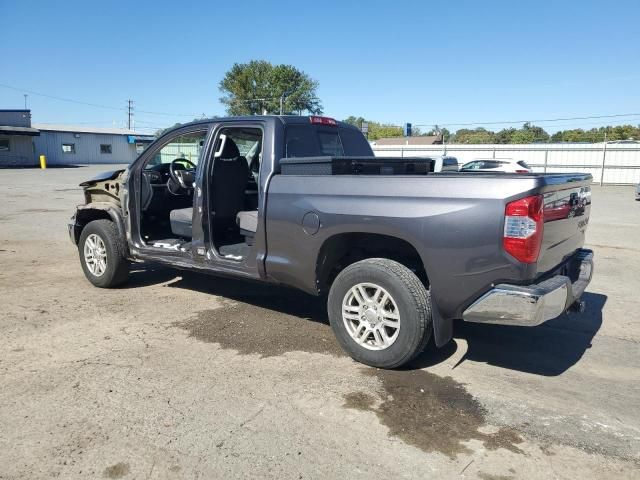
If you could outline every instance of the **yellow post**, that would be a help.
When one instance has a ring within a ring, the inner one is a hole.
[[[40,155],[39,159],[40,161],[40,168],[42,169],[46,169],[46,156],[44,155]]]

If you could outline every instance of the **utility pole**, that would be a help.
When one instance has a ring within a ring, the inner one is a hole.
[[[132,125],[131,120],[132,122],[133,110],[133,100],[129,99],[127,102],[128,106],[127,111],[128,109],[128,129],[131,130]]]
[[[280,99],[280,115],[283,115],[284,113],[284,103],[287,96],[288,96],[296,90],[291,90],[289,91],[284,91],[281,96]]]
[[[28,108],[27,106],[27,102],[28,94],[23,94],[24,98],[24,109],[27,110]]]

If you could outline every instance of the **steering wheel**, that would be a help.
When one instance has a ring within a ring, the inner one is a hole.
[[[170,192],[176,195],[181,194],[180,190],[187,191],[193,188],[193,184],[195,177],[196,165],[192,162],[184,158],[177,158],[170,163],[169,170],[170,179],[167,183],[167,186]],[[171,188],[176,186],[178,188]]]

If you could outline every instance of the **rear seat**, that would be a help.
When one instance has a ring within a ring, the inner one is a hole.
[[[243,211],[239,212],[236,216],[236,223],[238,226],[242,235],[245,236],[245,240],[248,245],[252,245],[254,236],[257,230],[258,218],[258,210],[252,211]]]

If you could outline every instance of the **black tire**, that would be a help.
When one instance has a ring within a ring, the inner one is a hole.
[[[83,229],[79,240],[78,247],[80,262],[86,278],[95,286],[103,288],[111,288],[123,284],[128,279],[129,269],[129,263],[126,256],[125,240],[119,235],[117,227],[112,221],[104,219],[90,221]],[[87,264],[84,253],[84,249],[86,241],[91,235],[95,235],[100,238],[104,244],[106,252],[106,268],[101,275],[97,275],[92,272]]]
[[[343,270],[336,278],[331,287],[328,298],[328,313],[331,326],[342,348],[355,360],[370,366],[388,369],[397,368],[407,363],[424,350],[431,336],[432,326],[431,301],[429,292],[413,272],[400,263],[385,258],[373,258],[354,263]],[[352,288],[361,283],[370,283],[380,286],[390,294],[397,307],[400,318],[400,325],[396,339],[390,346],[380,350],[367,349],[353,339],[344,323],[342,312],[343,302]]]

